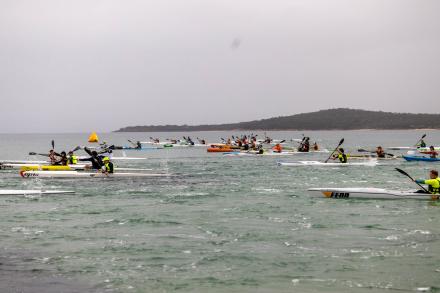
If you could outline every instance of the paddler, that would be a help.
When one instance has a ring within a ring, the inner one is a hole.
[[[114,172],[114,167],[112,162],[110,161],[109,157],[104,157],[103,160],[102,159],[104,165],[103,165],[101,169],[102,173],[109,174],[113,174]]]
[[[92,164],[92,169],[100,170],[104,164],[103,165],[102,156],[99,156],[97,152],[95,151],[91,151],[86,147],[83,149],[91,156],[88,158],[79,159],[79,161],[90,161]]]
[[[425,148],[426,146],[426,144],[424,140],[423,141],[423,137],[420,141],[420,142],[417,147],[421,148]]]
[[[440,192],[440,179],[438,176],[438,171],[436,170],[431,170],[429,174],[430,179],[426,180],[420,179],[415,182],[419,184],[424,184],[428,185],[428,191],[429,193],[437,195],[435,198],[432,199],[438,199],[438,195]],[[425,193],[425,191],[421,190],[418,191],[418,193]]]
[[[57,165],[61,165],[65,166],[68,165],[68,159],[65,151],[62,151],[60,155],[60,159],[54,164]]]
[[[52,148],[49,152],[49,155],[48,155],[50,162],[52,165],[56,165],[58,161],[57,156],[59,156]]]
[[[282,147],[280,143],[278,143],[273,147],[272,148],[273,152],[280,153],[282,152]]]
[[[380,146],[379,145],[376,149],[376,151],[375,151],[378,158],[385,158],[385,153],[382,147]]]
[[[299,152],[309,152],[310,146],[310,141],[309,143],[310,138],[308,137],[304,137],[304,138],[301,143],[299,148],[298,149]]]
[[[343,148],[339,148],[338,150],[338,154],[333,156],[333,160],[338,159],[339,159],[340,163],[347,163],[348,159],[348,157],[345,153]]]
[[[73,151],[69,151],[68,154],[68,164],[77,164],[78,160],[78,157],[75,155],[74,155]]]
[[[434,146],[430,146],[430,153],[429,151],[430,155],[430,158],[435,159],[437,158],[438,154],[438,152],[436,152]]]

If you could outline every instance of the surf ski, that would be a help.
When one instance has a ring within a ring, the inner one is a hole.
[[[405,191],[394,190],[390,190],[379,188],[310,188],[306,191],[308,191],[312,197],[322,197],[327,198],[346,199],[350,198],[365,199],[418,199],[425,200],[438,199],[438,195],[434,195],[427,193],[416,193],[415,190]]]
[[[433,158],[422,156],[414,156],[404,155],[403,158],[407,161],[417,161],[434,162],[439,162],[440,160],[440,158]]]
[[[54,190],[0,190],[0,195],[41,195],[60,194],[72,194],[76,192],[74,191]]]
[[[360,162],[349,162],[345,163],[335,162],[331,162],[327,163],[319,161],[308,161],[286,162],[278,162],[276,163],[280,166],[317,166],[321,167],[322,166],[331,167],[335,167],[362,166],[375,166],[379,163],[378,162],[377,160],[368,160],[370,161]]]
[[[67,171],[20,171],[20,175],[24,178],[128,178],[145,177],[166,177],[171,176],[170,174],[150,173],[115,173],[107,174],[99,172],[89,172]]]

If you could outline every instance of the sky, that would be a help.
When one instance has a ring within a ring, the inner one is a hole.
[[[101,132],[113,131],[125,126],[175,124],[211,124],[246,121],[342,107],[397,112],[426,113],[440,113],[440,0],[142,0],[0,0],[0,133]]]

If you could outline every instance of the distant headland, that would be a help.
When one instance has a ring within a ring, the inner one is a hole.
[[[223,124],[189,125],[167,125],[133,126],[123,127],[115,132],[177,132],[200,131],[218,131],[241,130],[344,130],[367,129],[440,129],[440,114],[426,114],[398,113],[341,108],[322,110],[316,112],[304,113],[288,116],[283,116],[246,122]]]

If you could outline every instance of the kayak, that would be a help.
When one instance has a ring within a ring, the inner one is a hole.
[[[214,147],[216,148],[209,148],[208,147],[207,152],[218,152],[225,153],[232,152],[236,152],[236,150],[235,149],[227,148],[220,148]]]
[[[65,166],[57,165],[33,164],[0,164],[0,170],[14,170],[16,169],[28,171],[75,171],[90,170],[92,165],[88,164],[73,164]],[[115,171],[150,171],[153,169],[137,168],[131,168],[115,167]]]
[[[224,156],[285,156],[301,154],[323,153],[328,153],[328,150],[316,151],[305,152],[293,151],[283,151],[279,153],[277,152],[269,151],[265,151],[265,152],[261,154],[256,151],[241,151],[233,150],[232,152],[226,153],[225,152]]]
[[[440,158],[433,158],[421,156],[412,156],[404,155],[403,158],[407,161],[419,161],[432,162],[436,162],[440,161]]]
[[[320,166],[335,167],[344,166],[342,167],[351,166],[376,166],[378,162],[376,161],[378,160],[368,160],[370,161],[360,162],[349,162],[345,163],[335,162],[326,163],[318,161],[307,161],[287,162],[278,162],[276,163],[280,166]]]
[[[207,148],[207,152],[237,152],[237,148],[238,150],[241,148],[229,145],[221,144],[212,144],[213,145],[209,145],[211,146]]]
[[[10,170],[26,168],[37,170],[56,171],[66,171],[71,170],[75,167],[72,166],[77,166],[80,168],[84,169],[86,165],[69,165],[65,166],[57,165],[51,165],[31,164],[20,164],[14,163],[12,164],[0,164],[0,170]]]
[[[35,177],[44,178],[92,178],[99,177],[103,178],[124,177],[132,178],[137,177],[165,177],[170,176],[170,174],[146,173],[120,173],[106,174],[98,172],[88,172],[66,171],[20,171],[20,175],[24,178],[37,178]]]
[[[273,152],[265,152],[261,154],[256,152],[239,152],[233,151],[229,153],[224,153],[224,156],[229,156],[233,157],[242,156],[286,156],[293,155],[296,153],[294,152],[283,152],[279,153]]]
[[[0,195],[40,195],[59,194],[71,194],[76,192],[74,191],[52,190],[0,190]]]
[[[206,147],[209,145],[207,144],[196,144],[198,143],[191,144],[187,142],[183,141],[175,143],[169,142],[168,141],[164,142],[142,141],[141,144],[158,145],[156,146],[167,147]]]
[[[425,193],[417,193],[414,191],[406,191],[390,190],[378,188],[311,188],[307,191],[314,197],[336,198],[340,199],[347,198],[372,199],[420,199],[425,200],[438,199],[438,196]]]
[[[392,150],[417,150],[421,152],[430,151],[429,147],[387,147],[387,149]],[[434,150],[440,150],[440,146],[436,146],[435,145]]]
[[[399,156],[394,156],[378,157],[375,155],[350,155],[349,158],[352,159],[361,159],[365,160],[367,159],[384,160],[395,160],[399,158]],[[400,157],[401,159],[401,156]]]
[[[40,161],[22,160],[0,160],[0,165],[3,164],[47,164],[50,162],[46,161]]]

